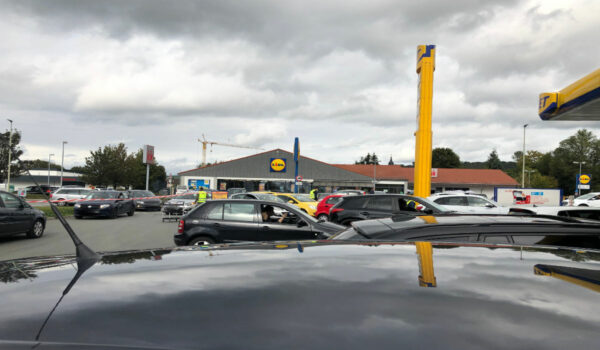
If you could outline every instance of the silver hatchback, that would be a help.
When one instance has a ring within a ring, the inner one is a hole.
[[[68,188],[64,187],[58,189],[50,195],[51,200],[56,201],[61,201],[56,203],[59,206],[70,205],[74,205],[76,202],[65,202],[65,200],[84,199],[92,190],[85,188]]]

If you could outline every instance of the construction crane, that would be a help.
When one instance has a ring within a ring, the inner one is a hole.
[[[202,158],[201,167],[204,167],[206,164],[206,155],[207,145],[211,145],[211,152],[212,150],[212,146],[215,145],[230,147],[242,148],[260,150],[265,150],[261,148],[239,145],[223,143],[212,141],[207,141],[203,133],[201,140],[199,137],[198,142],[202,143]]]

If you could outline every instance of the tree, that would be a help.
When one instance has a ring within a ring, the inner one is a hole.
[[[83,166],[73,166],[69,171],[81,174],[84,174],[86,170],[87,169]]]
[[[394,165],[393,158],[392,160],[392,156],[390,156],[390,161],[389,159],[388,165]]]
[[[115,188],[119,186],[127,185],[128,176],[128,172],[126,168],[127,150],[124,144],[121,143],[115,146],[108,145],[95,151],[90,151],[90,157],[86,157],[85,162],[83,180],[88,183],[98,186],[112,186]]]
[[[367,153],[367,155],[363,157],[360,158],[360,160],[355,162],[355,164],[377,164],[377,166],[380,162],[379,159],[375,153],[372,154],[372,155],[369,153]]]
[[[146,164],[143,164],[143,149],[139,149],[136,153],[133,153],[128,156],[126,161],[127,177],[127,183],[135,189],[144,189],[146,180]],[[154,164],[150,164],[150,169],[149,186],[151,190],[157,191],[165,187],[166,183],[166,172],[164,167],[156,163]]]
[[[35,159],[37,160],[26,160],[22,161],[23,166],[27,168],[28,169],[48,169],[48,162],[49,161],[45,160]],[[59,170],[61,169],[60,164],[50,163],[50,169]]]
[[[0,182],[4,182],[7,180],[8,170],[8,156],[10,151],[11,157],[11,178],[18,176],[24,167],[20,161],[20,157],[23,153],[19,145],[21,140],[21,133],[17,130],[13,130],[10,150],[9,147],[10,130],[0,134]]]
[[[461,164],[459,156],[450,148],[435,148],[432,152],[432,168],[458,168]]]
[[[497,153],[496,149],[494,149],[490,154],[486,162],[486,167],[489,169],[501,169],[502,165]]]

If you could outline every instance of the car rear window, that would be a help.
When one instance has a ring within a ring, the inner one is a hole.
[[[223,218],[223,204],[214,204],[209,207],[204,209],[203,216],[208,220],[222,220]]]
[[[557,212],[558,216],[564,216],[581,218],[588,219],[596,220],[600,220],[600,210],[587,210],[584,209],[580,210],[565,210]]]

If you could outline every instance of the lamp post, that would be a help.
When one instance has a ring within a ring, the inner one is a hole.
[[[524,188],[525,180],[525,161],[526,153],[525,155],[526,149],[526,142],[525,144],[526,136],[526,128],[528,125],[529,124],[524,124],[523,127],[523,140],[522,163],[523,163],[522,166],[523,171],[522,172],[522,188]]]
[[[61,188],[63,185],[63,175],[64,157],[64,145],[68,143],[67,141],[62,141],[62,151],[61,168],[60,186]]]
[[[12,126],[13,122],[11,119],[7,119],[10,123],[9,143],[8,154],[8,166],[7,181],[5,190],[10,192],[10,181],[11,165],[12,145],[12,133],[13,129]]]
[[[50,165],[51,157],[55,155],[53,154],[49,154],[48,163],[48,174],[47,185],[50,186]]]
[[[581,191],[579,187],[580,183],[580,179],[582,170],[582,165],[587,163],[582,161],[578,162],[574,161],[573,164],[579,164],[579,171],[576,183],[576,193],[579,197]]]

